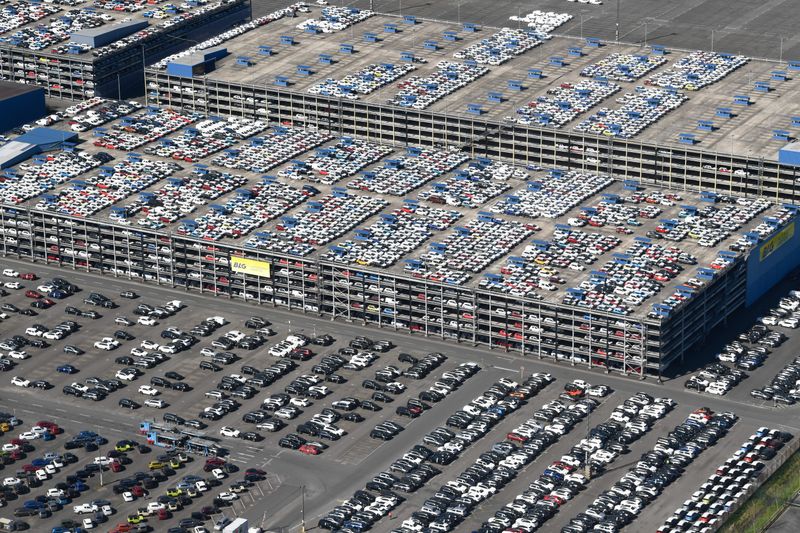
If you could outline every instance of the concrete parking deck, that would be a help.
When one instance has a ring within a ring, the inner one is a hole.
[[[360,98],[367,102],[386,103],[398,92],[398,84],[412,76],[424,78],[435,70],[440,60],[453,60],[453,53],[490,36],[497,30],[487,27],[473,33],[467,32],[456,22],[428,21],[409,26],[399,18],[377,15],[334,34],[310,34],[296,28],[299,22],[320,13],[315,6],[310,14],[276,21],[224,43],[231,55],[218,61],[216,69],[206,78],[272,88],[277,76],[289,78],[289,90],[304,93],[310,87],[328,78],[340,79],[370,64],[399,63],[402,52],[409,52],[425,61],[415,63],[416,69],[401,79]],[[791,139],[796,137],[792,117],[800,114],[800,85],[786,61],[751,60],[716,83],[696,91],[684,91],[689,100],[652,124],[634,138],[642,141],[676,146],[681,133],[692,133],[699,149],[774,160],[786,141],[774,136],[774,130],[787,130]],[[604,43],[600,48],[587,47],[585,40],[571,34],[567,37],[555,37],[499,66],[486,65],[490,72],[425,108],[445,114],[469,116],[467,109],[470,104],[480,104],[484,118],[501,121],[516,116],[516,110],[546,94],[548,89],[581,81],[580,70],[613,54],[650,54],[650,44],[663,42],[656,38],[631,44]],[[618,83],[621,90],[562,126],[561,131],[567,132],[601,108],[618,109],[618,98],[644,84],[651,75],[665,71],[686,55],[688,46],[675,43],[676,49],[668,51],[666,63],[635,81]],[[742,48],[722,41],[714,44],[713,50],[735,53],[743,52]],[[736,95],[750,96],[751,106],[733,104]],[[453,43],[442,38],[445,31],[457,31],[459,40]],[[712,120],[711,131],[698,130],[698,120]],[[352,44],[356,53],[346,55],[339,50],[340,44]],[[772,80],[772,71],[786,71],[786,81]],[[722,118],[716,114],[719,107],[731,109],[731,118]],[[368,43],[363,40],[364,33],[376,33],[379,42]],[[527,76],[530,69],[541,69],[543,77],[535,80]],[[552,66],[549,60],[552,56],[564,57],[564,66]],[[282,35],[293,36],[296,45],[279,44]],[[273,56],[259,55],[261,45],[271,46]],[[329,54],[334,64],[320,64],[319,54]],[[398,33],[384,33],[386,23],[397,24]],[[502,93],[502,102],[489,102],[490,92]],[[435,51],[426,48],[424,42],[435,39],[439,48]],[[755,88],[756,82],[768,82],[769,88],[766,93]],[[505,19],[503,25],[515,29],[525,25]],[[568,49],[581,46],[582,56],[570,56]],[[522,90],[511,90],[508,82],[521,81]],[[298,74],[299,65],[310,66],[310,74]],[[242,66],[236,59],[242,56],[249,58],[249,66]],[[574,27],[577,16],[561,28]],[[594,35],[585,29],[584,38]]]

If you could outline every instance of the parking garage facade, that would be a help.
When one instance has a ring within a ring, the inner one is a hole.
[[[688,356],[691,348],[706,338],[708,332],[745,304],[747,280],[746,257],[738,256],[708,284],[663,320],[619,315],[576,306],[517,297],[475,288],[455,286],[430,280],[311,258],[307,259],[192,238],[169,232],[136,229],[91,219],[78,218],[5,205],[0,212],[0,227],[16,231],[16,245],[2,244],[2,255],[29,261],[45,263],[71,269],[129,278],[144,282],[268,306],[279,307],[313,315],[476,346],[508,351],[533,359],[554,360],[560,364],[585,367],[602,371],[658,379],[668,366]],[[241,257],[269,264],[269,275],[244,274],[233,266]]]
[[[94,96],[113,98],[127,98],[142,94],[144,64],[152,63],[170,54],[188,47],[194,42],[205,38],[246,19],[250,13],[250,0],[231,0],[214,8],[172,25],[167,29],[153,34],[98,58],[91,54],[53,53],[50,48],[43,50],[33,50],[6,42],[0,43],[0,76],[10,81],[39,84],[44,88],[47,97],[79,101]]]

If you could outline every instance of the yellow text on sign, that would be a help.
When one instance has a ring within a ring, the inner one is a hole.
[[[268,262],[244,258],[232,257],[231,262],[232,270],[237,273],[266,277],[270,277],[271,271],[271,264]]]

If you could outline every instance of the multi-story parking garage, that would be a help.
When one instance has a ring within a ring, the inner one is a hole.
[[[50,26],[44,29],[36,17],[26,24],[0,33],[0,76],[10,81],[41,85],[49,98],[81,100],[94,96],[124,98],[141,94],[144,66],[244,20],[250,15],[250,6],[247,0],[224,0],[216,2],[187,1],[182,8],[152,7],[150,12],[146,11],[144,2],[117,3],[113,5],[100,2],[92,6],[77,2],[68,4],[75,9],[65,12],[55,3],[46,4],[49,14],[60,16],[49,20]],[[16,7],[17,11],[43,9],[40,3],[22,1]],[[142,15],[141,10],[145,13],[156,12],[155,16]]]
[[[89,214],[69,214],[60,201],[68,184],[47,193],[41,201],[5,202],[0,217],[5,255],[234,298],[455,341],[514,351],[522,355],[640,376],[660,376],[668,366],[684,358],[735,311],[751,303],[798,262],[794,206],[781,204],[796,202],[796,166],[774,160],[779,145],[764,141],[750,155],[702,148],[718,145],[714,128],[685,143],[652,135],[650,141],[576,131],[574,115],[561,128],[522,124],[502,116],[536,98],[525,94],[561,84],[557,71],[544,72],[544,81],[525,81],[522,92],[514,89],[494,98],[504,109],[467,105],[477,93],[485,96],[493,84],[512,88],[506,66],[484,76],[473,94],[446,96],[429,109],[387,103],[386,87],[366,98],[333,97],[301,90],[333,73],[323,67],[299,69],[304,58],[287,52],[310,33],[281,18],[286,27],[270,33],[246,33],[246,44],[214,41],[237,51],[208,70],[198,48],[147,71],[149,103],[194,113],[268,121],[277,136],[286,127],[309,132],[328,131],[347,146],[353,138],[382,146],[396,158],[418,156],[421,149],[459,152],[481,165],[481,158],[508,161],[537,173],[509,183],[522,187],[497,202],[501,189],[466,209],[456,210],[466,223],[434,237],[455,244],[486,224],[536,222],[491,260],[474,268],[469,280],[425,270],[431,254],[448,254],[439,241],[430,243],[431,251],[417,254],[426,237],[385,266],[344,259],[347,251],[335,241],[369,241],[375,233],[354,226],[387,220],[407,201],[421,202],[406,191],[373,195],[377,207],[365,217],[307,252],[285,240],[274,246],[259,245],[309,213],[325,210],[321,201],[305,207],[295,204],[257,224],[253,238],[220,238],[194,229],[235,212],[236,199],[226,195],[197,218],[150,225],[126,221],[131,204],[124,198]],[[530,267],[537,259],[524,256],[528,246],[552,247],[556,233],[573,231],[556,222],[513,208],[523,195],[559,178],[565,169],[589,176],[610,176],[609,183],[566,209],[589,215],[633,194],[651,191],[682,197],[665,204],[664,220],[652,221],[649,234],[675,225],[705,207],[768,202],[717,243],[688,247],[697,259],[663,276],[662,297],[643,295],[630,309],[591,305],[588,297],[612,293],[610,271],[631,262],[633,253],[663,248],[655,235],[628,235],[580,280],[565,275],[565,287],[551,295],[499,290],[509,272]],[[254,170],[224,193],[250,198],[263,178]],[[353,197],[345,188],[321,186],[312,180],[303,191],[338,198]],[[132,149],[104,129],[93,132],[103,147],[125,151]],[[319,48],[338,38],[314,33],[309,58],[332,59]],[[694,124],[693,111],[666,113],[672,131],[687,120]],[[358,64],[385,60],[385,47],[372,54],[358,51]],[[446,54],[482,39],[464,32]],[[406,44],[423,48],[425,21]],[[274,86],[285,73],[300,73],[306,82],[295,77],[287,88]],[[288,174],[306,166],[288,158],[278,162]],[[594,49],[573,60],[591,63],[602,53]],[[202,157],[194,171],[205,173],[216,162]],[[265,52],[259,62],[241,54],[248,48]],[[344,72],[351,50],[332,62]],[[733,247],[732,232],[743,232],[746,243]],[[392,36],[391,22],[369,20]],[[352,40],[361,22],[340,33]],[[244,142],[225,154],[234,157],[247,146]],[[515,67],[526,75],[537,70],[526,64]],[[727,126],[738,131],[750,127],[733,121]],[[795,90],[790,81],[772,92]],[[285,214],[278,227],[266,222]],[[133,127],[123,119],[116,132]],[[545,46],[567,46],[553,38]],[[347,187],[375,192],[370,185],[356,186]],[[260,44],[280,38],[285,44]],[[388,47],[394,60],[399,48]],[[535,230],[545,237],[530,240]],[[157,186],[143,192],[158,195]],[[523,52],[509,66],[527,57]],[[170,61],[187,68],[169,68]],[[429,70],[430,61],[417,66]]]

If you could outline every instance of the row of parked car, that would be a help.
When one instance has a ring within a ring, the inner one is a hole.
[[[506,440],[495,444],[453,480],[446,483],[399,527],[396,532],[422,531],[426,527],[433,531],[450,531],[471,514],[477,505],[496,494],[534,460],[563,435],[561,426],[570,427],[587,416],[596,407],[597,401],[581,400],[565,408],[560,402],[550,402],[535,412],[533,417],[519,425],[506,436]],[[527,399],[548,383],[546,379],[533,381],[533,385],[524,385],[514,392]],[[506,515],[507,505],[498,514],[492,524],[508,521],[513,522]],[[586,481],[579,473],[569,478],[581,483]]]
[[[439,181],[419,192],[418,199],[436,204],[470,208],[477,208],[511,188],[510,184],[505,181],[511,178],[521,180],[528,178],[527,172],[508,165],[494,161],[476,161],[469,164],[465,169],[457,171],[445,179]]]
[[[591,531],[615,532],[633,523],[645,507],[655,501],[665,488],[678,479],[699,454],[725,436],[737,419],[733,413],[714,413],[706,408],[696,410],[681,424],[675,427],[667,436],[659,438],[655,446],[641,455],[639,460],[618,480],[594,499],[587,509],[570,520],[569,524],[561,529],[561,533],[584,533]]]
[[[328,243],[350,230],[388,205],[387,201],[382,198],[363,195],[356,195],[343,192],[337,192],[324,196],[313,202],[307,202],[305,209],[290,217],[285,217],[275,228],[277,238],[261,243],[258,235],[247,241],[246,245],[266,249],[270,249],[302,256],[313,252],[317,247]]]
[[[699,530],[718,527],[755,489],[758,483],[763,481],[761,473],[765,466],[764,462],[773,459],[781,448],[793,438],[790,433],[765,427],[761,427],[743,443],[740,448],[711,474],[705,482],[657,529],[657,533],[675,533],[695,528]]]
[[[405,156],[384,160],[384,166],[370,171],[362,172],[359,176],[347,183],[347,187],[355,189],[397,196],[405,196],[411,191],[436,178],[452,170],[464,162],[468,160],[468,156],[460,150],[454,148],[447,150],[422,148]]]
[[[565,295],[564,302],[625,315],[630,314],[634,308],[639,306],[660,292],[666,283],[675,278],[684,270],[684,264],[690,261],[690,255],[676,247],[668,247],[652,242],[635,241],[624,252],[627,261],[608,260],[601,268],[601,274],[592,274],[580,283],[577,288],[581,293],[572,292]],[[687,299],[688,295],[681,298]]]
[[[379,473],[365,486],[368,491],[384,492],[389,491],[415,492],[440,471],[433,464],[450,464],[462,451],[488,433],[495,424],[509,413],[517,409],[525,399],[536,394],[553,380],[547,374],[534,374],[521,385],[506,379],[501,380],[472,402],[448,418],[448,426],[461,429],[457,435],[446,427],[439,427],[424,438],[422,443],[415,446],[391,465],[389,470]],[[327,529],[337,529],[343,527],[356,527],[363,531],[372,527],[383,517],[368,517],[347,506],[340,506],[332,510],[320,520],[318,526]],[[485,491],[481,491],[482,497],[474,493],[472,502],[485,500]],[[390,423],[385,430],[401,431],[398,424]],[[474,484],[479,481],[469,473],[464,476]],[[427,446],[437,446],[435,451]],[[480,414],[474,416],[467,411]]]
[[[517,216],[555,218],[562,216],[573,208],[613,183],[611,177],[605,174],[570,171],[564,173],[558,172],[552,172],[546,176],[538,177],[534,180],[530,181],[526,188],[514,191],[511,195],[500,200],[489,208],[490,212]]]
[[[329,78],[308,88],[307,92],[326,96],[346,98],[356,100],[362,95],[369,94],[401,78],[416,68],[412,63],[393,64],[385,63],[373,63],[361,68],[355,72],[346,75],[339,79]]]
[[[333,139],[333,135],[326,130],[293,128],[280,126],[274,128],[265,135],[250,140],[249,145],[241,145],[234,149],[227,150],[221,155],[214,158],[211,162],[215,165],[230,169],[248,170],[257,173],[264,173],[288,161],[296,156],[321,145]]]
[[[367,236],[367,239],[348,239],[330,247],[322,256],[327,259],[345,263],[374,266],[385,268],[394,264],[434,235],[434,231],[442,231],[448,228],[461,217],[461,212],[430,207],[416,203],[409,203],[385,215],[378,221],[359,231],[359,235]]]
[[[577,495],[595,474],[604,471],[622,453],[626,452],[629,445],[650,430],[653,424],[674,407],[674,402],[667,398],[656,399],[644,393],[637,393],[615,408],[608,420],[596,426],[564,456],[547,467],[536,481],[517,499],[496,513],[493,518],[483,524],[483,532],[501,531],[508,526],[517,527],[524,531],[536,531],[557,512],[559,508]],[[576,381],[566,393],[573,401],[579,399],[582,383]],[[573,426],[566,426],[562,431],[567,432]],[[584,476],[581,471],[585,472],[590,478]]]
[[[342,137],[336,144],[316,149],[316,153],[303,160],[294,160],[291,167],[285,168],[278,173],[278,177],[283,177],[298,180],[329,185],[353,175],[391,153],[392,149],[388,146],[349,137]]]
[[[91,154],[85,151],[68,149],[58,152],[47,153],[46,159],[18,165],[16,170],[11,169],[6,171],[6,179],[3,187],[0,191],[0,200],[12,204],[19,204],[49,191],[81,174],[105,164],[113,160],[112,156],[103,152]]]
[[[534,224],[493,217],[480,216],[470,221],[462,227],[458,227],[440,242],[431,244],[430,250],[421,254],[416,262],[409,262],[403,267],[414,276],[457,285],[465,283],[471,275],[479,272],[491,263],[506,254],[517,245],[540,228]]]
[[[575,83],[563,82],[557,87],[549,88],[546,93],[523,107],[517,109],[515,115],[505,118],[522,124],[532,124],[558,127],[562,126],[593,107],[620,90],[620,86],[612,82],[596,80],[582,80]]]
[[[752,397],[786,405],[792,405],[800,399],[800,358],[796,358],[784,366],[772,379],[769,384],[760,388],[753,389],[750,393]]]
[[[84,180],[73,180],[69,188],[64,188],[55,193],[42,195],[33,209],[48,211],[80,217],[88,217],[131,196],[182,169],[177,163],[158,161],[129,156],[128,159],[118,162],[112,167],[104,167],[98,175],[88,177]]]
[[[616,52],[607,56],[601,60],[585,67],[581,70],[580,75],[592,78],[599,77],[622,82],[632,82],[642,77],[653,70],[667,63],[667,58],[663,56],[636,54],[628,54]]]
[[[185,234],[208,240],[219,240],[225,238],[236,239],[242,237],[314,196],[317,191],[311,187],[300,189],[266,177],[261,182],[249,188],[238,189],[236,196],[223,204],[214,204],[208,212],[189,222],[183,222],[180,227]]]
[[[376,13],[367,9],[360,9],[352,7],[326,6],[322,10],[319,18],[313,18],[307,19],[297,24],[296,28],[304,31],[310,29],[315,29],[320,32],[325,33],[335,33],[344,30],[357,23],[372,17]]]
[[[195,169],[188,176],[171,178],[161,188],[140,196],[135,200],[109,213],[109,219],[117,224],[132,225],[134,221],[137,225],[153,229],[161,229],[183,217],[190,215],[199,207],[237,188],[247,184],[247,179],[240,175],[233,175],[208,169]]]
[[[61,9],[58,5],[48,4],[43,5],[37,4],[20,3],[11,7],[11,9],[5,8],[0,15],[0,33],[5,33],[16,29],[25,25],[55,14]]]
[[[740,382],[743,379],[747,377],[747,374],[740,370],[731,368],[723,363],[715,362],[705,365],[699,373],[690,377],[685,384],[685,388],[716,395],[724,395]]]
[[[98,97],[94,97],[84,101],[84,105],[78,104],[71,106],[75,112],[74,112],[68,122],[71,130],[77,132],[83,132],[103,125],[142,108],[142,104],[134,100],[128,101],[106,100]],[[70,108],[67,108],[67,114],[69,115]]]
[[[583,271],[600,257],[620,244],[621,240],[617,236],[586,232],[575,229],[558,228],[554,231],[552,240],[545,246],[538,244],[525,246],[520,257],[526,261],[508,260],[497,275],[485,276],[480,282],[480,286],[493,290],[519,296],[537,296],[537,291],[553,291],[566,282],[557,268],[563,268],[576,271]]]
[[[541,44],[547,36],[537,28],[538,31],[506,28],[503,29],[480,41],[454,53],[454,58],[458,59],[471,60],[479,64],[499,65]]]
[[[650,77],[645,83],[661,87],[672,87],[676,89],[694,91],[716,82],[720,80],[749,61],[747,57],[740,55],[698,50],[687,55],[674,63],[671,68]]]
[[[547,34],[551,33],[556,29],[573,18],[573,16],[567,13],[560,13],[537,10],[533,11],[524,15],[513,15],[508,18],[512,21],[525,23],[529,27],[540,33]]]
[[[113,125],[110,131],[105,132],[93,142],[94,146],[120,150],[133,150],[148,143],[155,141],[189,125],[202,117],[199,113],[183,114],[172,109],[156,108],[151,108],[147,110],[128,117],[124,117],[121,122]]]
[[[399,90],[388,102],[389,104],[416,109],[424,109],[459,89],[468,85],[489,72],[489,69],[476,63],[462,63],[450,61],[441,61],[435,65],[435,70],[426,75],[411,76],[396,84]]]
[[[626,139],[632,138],[648,127],[654,124],[664,116],[684,103],[688,98],[685,94],[657,87],[637,86],[634,92],[626,93],[616,101],[621,105],[616,109],[602,108],[592,115],[575,126],[576,131]]]
[[[185,128],[180,136],[163,138],[159,146],[150,146],[143,149],[145,153],[192,163],[234,145],[238,141],[260,133],[267,128],[267,124],[261,121],[235,117],[231,117],[227,119],[210,118],[196,122],[192,128]]]
[[[8,37],[2,39],[7,42],[34,51],[41,51],[52,47],[70,38],[71,34],[86,29],[99,27],[115,19],[107,13],[97,12],[90,8],[68,10],[58,17],[50,19],[49,23],[35,26],[29,26],[20,28]],[[49,81],[45,74],[39,74],[40,80]]]

